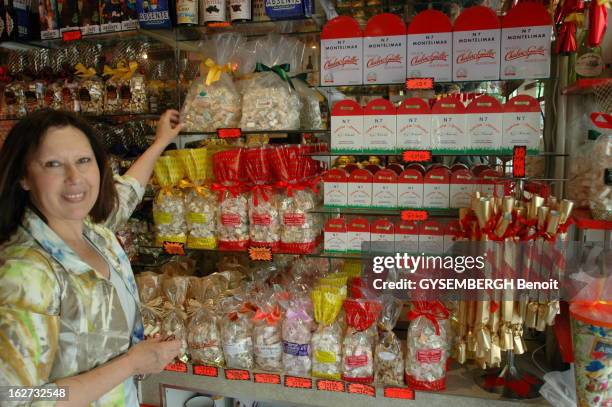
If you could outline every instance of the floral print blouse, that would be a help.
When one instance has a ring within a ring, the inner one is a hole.
[[[116,178],[119,201],[118,208],[103,225],[85,221],[84,234],[106,259],[110,268],[120,276],[128,290],[120,290],[134,297],[126,299],[137,303],[137,321],[127,321],[118,292],[110,281],[104,278],[78,257],[47,225],[34,211],[27,208],[21,225],[11,239],[0,247],[0,350],[0,385],[39,386],[53,383],[58,379],[86,372],[126,352],[129,347],[143,338],[143,328],[140,316],[137,288],[129,260],[112,231],[128,220],[145,191],[135,179],[126,176]],[[132,407],[136,399],[134,381],[130,378],[90,405],[97,407]],[[132,322],[134,327],[133,332],[128,332]]]

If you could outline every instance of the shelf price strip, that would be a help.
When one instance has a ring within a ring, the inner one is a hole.
[[[292,376],[284,376],[284,386],[289,388],[312,389],[312,379]]]
[[[409,388],[391,387],[384,387],[384,397],[387,398],[401,399],[410,400],[415,400],[415,395],[413,390]]]
[[[217,129],[217,136],[220,138],[237,138],[241,137],[242,133],[240,128],[219,128],[221,129]]]
[[[218,377],[218,372],[219,374],[218,368],[214,366],[198,365],[194,365],[193,368],[193,374],[196,375],[210,377]]]
[[[83,37],[80,30],[75,30],[73,31],[67,31],[63,33],[62,34],[62,40],[66,42],[79,40]]]
[[[428,219],[428,212],[425,210],[403,210],[405,211],[401,211],[401,219],[405,221],[424,221]]]
[[[367,396],[372,397],[376,397],[376,390],[374,386],[364,384],[356,383],[349,383],[348,386],[348,393],[354,394],[358,394]]]
[[[180,373],[187,373],[188,369],[186,364],[182,362],[174,362],[176,363],[171,363],[167,365],[164,369],[166,371],[170,371]]]
[[[280,375],[276,374],[258,373],[254,373],[254,382],[260,384],[279,384],[281,383],[281,379]]]
[[[403,152],[403,160],[406,162],[427,162],[432,161],[432,152],[429,150],[407,150]]]
[[[227,380],[244,381],[249,381],[251,380],[250,376],[250,372],[248,370],[234,369],[225,369],[224,371],[225,377]]]
[[[406,90],[428,90],[434,88],[434,78],[406,78]]]
[[[333,380],[318,379],[316,383],[317,390],[321,391],[340,392],[344,392],[346,391],[344,382]]]

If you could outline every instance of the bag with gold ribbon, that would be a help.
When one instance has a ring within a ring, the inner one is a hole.
[[[236,67],[235,53],[245,42],[245,38],[236,33],[225,33],[214,36],[211,40],[203,42],[200,48],[206,56],[200,67],[200,77],[195,79],[192,83],[187,94],[181,113],[182,120],[185,124],[185,131],[194,131],[213,132],[220,128],[232,128],[239,127],[241,112],[241,97],[232,80],[232,74]]]
[[[118,62],[116,69],[105,65],[103,75],[109,77],[106,83],[104,102],[104,113],[144,113],[147,108],[147,103],[145,83],[144,78],[138,71],[138,63],[134,61],[130,61],[127,65]]]
[[[205,148],[191,149],[177,150],[177,155],[181,161],[185,170],[186,179],[180,181],[179,186],[185,193],[185,199],[186,221],[189,234],[187,241],[187,245],[191,248],[208,249],[213,249],[217,247],[216,234],[216,223],[217,201],[215,196],[208,186],[204,184],[206,171],[207,151],[206,147]]]
[[[157,161],[154,167],[154,173],[156,181],[159,186],[159,190],[153,204],[153,215],[155,227],[156,240],[155,241],[157,246],[162,246],[164,242],[182,243],[186,243],[187,239],[187,232],[185,220],[185,207],[183,194],[179,189],[175,187],[183,177],[183,171],[181,163],[177,158],[168,156],[162,156]]]
[[[104,85],[102,80],[97,75],[95,68],[91,67],[87,67],[80,63],[75,66],[75,74],[78,78],[77,85],[77,95],[80,106],[81,113],[94,114],[98,115],[103,113],[103,107]]]
[[[161,294],[161,275],[151,272],[144,272],[139,274],[135,277],[141,302],[141,313],[143,321],[144,331],[145,338],[153,336],[161,332],[161,323],[163,312],[163,300]]]
[[[311,293],[315,321],[319,324],[317,329],[312,336],[311,344],[312,346],[312,375],[315,377],[337,380],[341,380],[342,363],[342,341],[343,327],[341,321],[338,320],[338,316],[341,310],[343,301],[345,297],[337,287],[321,286],[314,289]]]
[[[167,301],[164,305],[165,312],[161,327],[161,333],[162,339],[174,338],[181,341],[181,348],[180,357],[176,358],[186,363],[187,359],[187,315],[185,311],[185,306],[189,284],[189,277],[179,276],[174,277],[166,277],[162,279],[162,289]]]

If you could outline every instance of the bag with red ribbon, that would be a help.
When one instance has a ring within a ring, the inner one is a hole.
[[[243,301],[238,297],[233,297],[226,300],[221,303],[221,309],[226,310],[221,322],[221,334],[223,351],[227,367],[239,369],[252,369],[254,365],[252,336],[253,330],[252,318],[258,308],[255,305],[247,301]]]
[[[262,246],[271,247],[273,251],[277,251],[280,243],[280,230],[279,207],[280,196],[277,189],[273,187],[273,175],[271,169],[274,148],[269,146],[246,149],[244,155],[244,161],[246,174],[251,184],[248,201],[249,215],[249,231],[251,246]]]
[[[311,358],[312,353],[311,346],[311,341],[314,322],[313,317],[313,307],[312,302],[305,291],[301,292],[297,291],[293,293],[288,305],[282,327],[283,351],[283,367],[286,374],[302,377],[306,377],[310,376],[312,363]]]
[[[402,301],[396,298],[391,294],[384,294],[381,299],[382,305],[382,309],[378,325],[380,331],[379,340],[375,348],[375,377],[376,383],[386,385],[403,385],[404,358],[401,343],[393,331],[401,312],[403,303]]]
[[[213,154],[213,170],[218,183],[213,184],[212,189],[218,193],[219,206],[217,218],[217,237],[219,250],[243,250],[247,248],[249,241],[248,212],[248,203],[244,185],[243,155],[244,149],[238,148],[219,152]]]
[[[278,186],[285,190],[281,200],[279,213],[281,224],[281,249],[286,252],[297,253],[310,253],[315,249],[320,235],[321,223],[320,216],[309,212],[318,205],[317,188],[317,178],[313,176],[315,166],[311,163],[312,159],[303,155],[304,147],[299,145],[289,145],[279,147],[274,150],[273,158],[276,165],[272,167],[276,176]]]
[[[276,301],[272,292],[267,291],[260,294],[260,299],[258,302],[258,308],[252,317],[253,325],[253,334],[255,365],[259,369],[276,372],[282,371],[282,322],[283,312],[277,300]]]
[[[448,338],[449,322],[449,312],[440,301],[416,301],[412,303],[412,308],[408,315],[410,324],[407,335],[407,350],[405,374],[406,384],[415,389],[420,390],[438,391],[446,389],[446,367],[449,354]]]
[[[373,354],[374,342],[377,336],[375,323],[381,310],[381,302],[374,300],[361,298],[359,299],[346,299],[343,304],[347,326],[343,342],[343,370],[342,379],[351,382],[364,383],[368,384],[373,382],[374,378],[374,356]]]

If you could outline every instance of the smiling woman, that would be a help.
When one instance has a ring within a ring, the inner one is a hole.
[[[181,344],[177,340],[163,342],[158,338],[142,341],[143,332],[135,281],[128,259],[112,231],[127,220],[141,199],[156,160],[182,128],[177,111],[168,111],[160,118],[154,142],[122,177],[112,175],[104,149],[92,128],[76,116],[66,112],[42,110],[25,117],[11,130],[0,152],[0,349],[0,386],[66,386],[70,398],[57,406],[93,406],[138,407],[138,401],[133,375],[158,372],[179,353]]]

